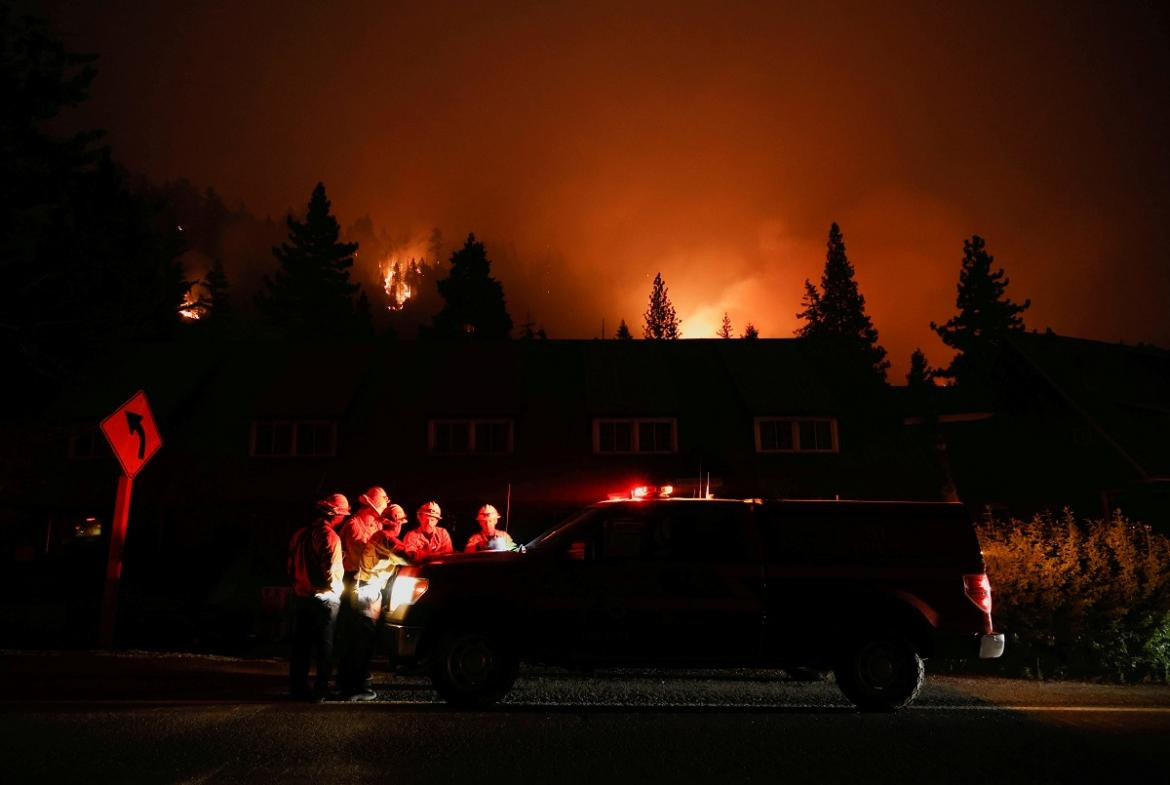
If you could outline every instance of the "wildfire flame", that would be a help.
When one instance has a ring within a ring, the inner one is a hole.
[[[387,308],[392,311],[400,311],[413,294],[412,288],[408,285],[400,265],[392,263],[388,260],[382,265],[383,281],[384,290],[390,299]]]
[[[182,318],[189,321],[196,321],[202,318],[206,311],[205,306],[200,301],[193,291],[189,290],[185,295],[179,311]]]

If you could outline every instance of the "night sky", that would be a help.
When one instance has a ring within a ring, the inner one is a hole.
[[[487,243],[517,324],[529,313],[555,337],[591,338],[624,318],[638,331],[653,276],[661,270],[689,337],[712,337],[725,310],[738,332],[750,319],[765,337],[791,337],[806,276],[819,281],[829,223],[839,221],[868,308],[894,363],[890,380],[901,381],[916,345],[937,365],[949,356],[927,325],[952,316],[963,239],[980,233],[1010,278],[1009,297],[1033,300],[1027,326],[1081,337],[1170,345],[1170,39],[1165,12],[1153,3],[802,3],[635,3],[389,2],[153,3],[107,1],[36,4],[71,48],[101,54],[92,100],[69,121],[105,128],[118,161],[157,180],[185,177],[264,217],[302,209],[315,182],[323,179],[343,227],[365,215],[402,242],[403,254],[420,253],[431,227],[442,227],[449,251],[471,230]]]

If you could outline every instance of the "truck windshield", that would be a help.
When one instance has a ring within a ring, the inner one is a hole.
[[[573,515],[564,521],[556,525],[534,539],[525,546],[528,549],[546,547],[560,539],[561,535],[577,527],[581,522],[597,513],[597,508],[588,508]]]

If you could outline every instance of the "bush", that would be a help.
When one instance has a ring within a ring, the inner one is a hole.
[[[997,627],[1008,633],[1008,645],[999,667],[1016,675],[1043,677],[1091,677],[1119,681],[1170,680],[1170,540],[1143,524],[1130,521],[1118,512],[1108,519],[1079,520],[1066,508],[1061,515],[1043,513],[1027,521],[985,519],[977,528],[995,593],[993,615]]]

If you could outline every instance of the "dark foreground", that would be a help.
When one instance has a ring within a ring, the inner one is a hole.
[[[185,656],[0,654],[6,693],[0,701],[0,769],[5,783],[88,782],[228,783],[469,782],[874,782],[1069,783],[1097,779],[1167,781],[1166,747],[1170,741],[1170,688],[1041,683],[932,676],[916,705],[895,715],[859,715],[847,707],[831,682],[788,682],[781,672],[607,672],[588,679],[554,670],[526,671],[506,703],[489,712],[455,712],[438,703],[425,677],[378,674],[380,701],[366,704],[301,704],[283,699],[284,665],[278,661],[249,661]]]

